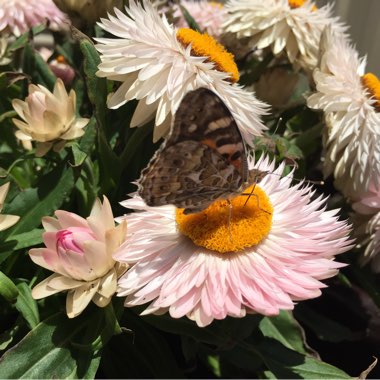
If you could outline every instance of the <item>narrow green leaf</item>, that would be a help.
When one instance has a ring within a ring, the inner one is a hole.
[[[17,250],[31,247],[39,244],[43,241],[42,237],[43,229],[38,229],[38,228],[27,232],[15,235],[13,235],[7,239],[2,243],[0,243],[0,252],[4,252],[8,249]]]
[[[40,323],[32,330],[15,346],[4,354],[0,360],[0,378],[14,378],[21,379],[28,378],[32,379],[43,378],[94,378],[100,361],[100,356],[96,353],[90,353],[79,352],[72,347],[71,342],[81,335],[81,331],[88,324],[88,318],[78,317],[73,320],[69,320],[64,314],[59,313]]]
[[[92,116],[88,124],[85,128],[85,133],[80,140],[79,144],[80,150],[88,155],[91,153],[94,148],[94,144],[95,146],[97,132],[96,127],[96,120],[94,116]]]
[[[290,378],[321,379],[350,379],[351,377],[343,371],[329,364],[308,356],[307,355],[303,355],[284,346],[279,342],[271,338],[264,338],[258,342],[254,342],[254,348],[256,352],[258,352],[269,370],[271,372],[278,378]]]
[[[43,85],[51,91],[52,91],[57,80],[57,78],[50,68],[47,62],[44,61],[40,54],[35,52],[34,54],[35,64],[35,72],[33,76],[35,83],[41,84]]]
[[[12,280],[8,277],[2,272],[0,272],[0,295],[6,299],[7,301],[12,303],[16,301],[17,297],[18,297],[19,291],[17,287]]]
[[[46,29],[46,25],[42,24],[35,27],[25,33],[18,38],[8,47],[8,51],[12,52],[13,51],[21,48],[28,44],[31,38],[31,36],[35,36],[40,33]]]
[[[202,32],[202,31],[198,24],[188,11],[183,5],[179,4],[179,6],[185,20],[190,28],[200,33]]]
[[[75,181],[73,168],[69,167],[64,163],[48,174],[40,178],[40,181],[37,188],[31,188],[19,193],[8,206],[4,208],[4,213],[9,214],[22,216],[16,225],[9,230],[8,236],[7,240],[16,235],[27,232],[37,227],[41,224],[41,217],[50,215],[61,206],[65,199],[71,192],[74,186]]]
[[[19,292],[16,303],[16,307],[25,319],[32,330],[40,322],[39,317],[38,307],[36,302],[31,295],[31,291],[29,287],[26,283],[22,282],[17,285]]]
[[[107,93],[106,79],[97,77],[96,73],[98,70],[98,66],[101,61],[99,55],[94,46],[89,40],[84,38],[80,42],[80,48],[84,57],[84,65],[83,65],[86,78],[87,89],[89,98],[91,103],[94,107],[95,111],[95,115],[99,125],[104,126],[105,124],[105,116]]]

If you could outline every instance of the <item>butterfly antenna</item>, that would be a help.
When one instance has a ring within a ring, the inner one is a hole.
[[[280,117],[277,122],[276,127],[272,135],[272,136],[275,135],[279,127],[282,122],[283,118],[281,117]]]

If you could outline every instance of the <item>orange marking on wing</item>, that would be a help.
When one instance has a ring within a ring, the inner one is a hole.
[[[201,143],[206,145],[210,147],[211,149],[215,150],[217,149],[215,141],[211,139],[204,139],[206,140],[202,140]]]
[[[237,159],[229,162],[236,168],[236,169],[240,171],[242,163],[242,162],[240,158]]]

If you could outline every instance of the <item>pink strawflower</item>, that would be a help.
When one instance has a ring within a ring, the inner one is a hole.
[[[15,36],[19,36],[32,27],[46,22],[47,20],[51,29],[60,29],[67,20],[65,14],[60,11],[53,2],[52,0],[0,0],[0,32],[5,32],[14,34]]]
[[[325,200],[321,196],[312,200],[314,193],[312,188],[303,184],[291,185],[291,175],[280,178],[284,168],[283,164],[274,172],[274,164],[265,159],[255,165],[251,159],[249,165],[269,172],[255,188],[255,194],[245,206],[246,196],[233,198],[231,214],[228,201],[218,201],[202,212],[185,216],[173,206],[148,207],[137,194],[122,203],[125,207],[139,211],[125,216],[128,221],[128,238],[113,256],[116,260],[133,265],[119,280],[118,296],[127,296],[125,306],[149,304],[143,314],[168,312],[174,318],[188,317],[201,326],[206,326],[216,319],[223,319],[228,316],[242,317],[249,313],[260,313],[266,315],[277,315],[281,309],[290,310],[294,308],[294,301],[318,297],[325,286],[320,280],[333,276],[344,264],[334,261],[334,256],[348,250],[351,243],[348,237],[349,227],[346,222],[338,220],[338,210],[325,211]]]
[[[126,223],[123,222],[115,228],[112,211],[108,199],[104,197],[103,205],[98,198],[89,217],[85,219],[73,213],[61,210],[55,212],[57,219],[52,217],[44,217],[42,222],[46,231],[43,235],[46,248],[31,249],[28,254],[35,263],[55,273],[33,288],[32,294],[35,299],[43,298],[61,291],[68,291],[66,306],[67,315],[72,318],[80,314],[92,300],[97,306],[102,307],[107,306],[116,290],[117,278],[126,269],[126,265],[121,265],[113,260],[112,255],[125,239],[126,233]]]
[[[227,12],[223,5],[214,1],[200,0],[202,1],[184,0],[179,3],[185,8],[196,22],[203,32],[205,32],[219,40],[222,33],[222,25],[225,20]],[[176,19],[176,27],[185,28],[189,27],[178,4],[176,4],[172,7],[174,11],[173,15]]]
[[[63,56],[59,56],[53,59],[48,62],[49,58],[52,56],[53,52],[52,50],[44,47],[40,49],[39,48],[39,52],[42,57],[48,64],[50,68],[57,78],[61,78],[65,85],[70,85],[73,80],[75,76],[75,72],[73,68],[67,63]]]

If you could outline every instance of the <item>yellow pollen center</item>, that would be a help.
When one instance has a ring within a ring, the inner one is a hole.
[[[361,79],[364,86],[376,100],[377,101],[375,105],[376,110],[380,113],[380,81],[377,77],[377,76],[372,73],[368,73],[364,75],[363,75]]]
[[[65,56],[59,55],[56,57],[57,62],[60,63],[66,63],[66,61],[64,57]]]
[[[288,3],[290,7],[294,9],[303,6],[306,0],[288,0]],[[316,11],[317,9],[317,8],[314,4],[312,7],[312,11]]]
[[[213,38],[206,33],[202,34],[191,29],[185,28],[180,28],[177,32],[176,36],[179,42],[185,47],[191,44],[193,56],[208,57],[208,60],[214,63],[217,70],[230,74],[230,80],[236,83],[239,79],[239,72],[236,63],[235,63],[233,54],[229,53],[224,47]]]
[[[258,244],[267,236],[270,230],[272,223],[273,208],[268,197],[262,189],[257,185],[255,185],[254,192],[246,204],[248,194],[252,193],[253,185],[244,191],[244,195],[240,195],[230,200],[230,204],[225,200],[217,200],[206,209],[198,213],[185,215],[182,209],[177,209],[176,214],[177,227],[181,233],[188,237],[197,245],[219,253],[234,252],[240,251]]]

